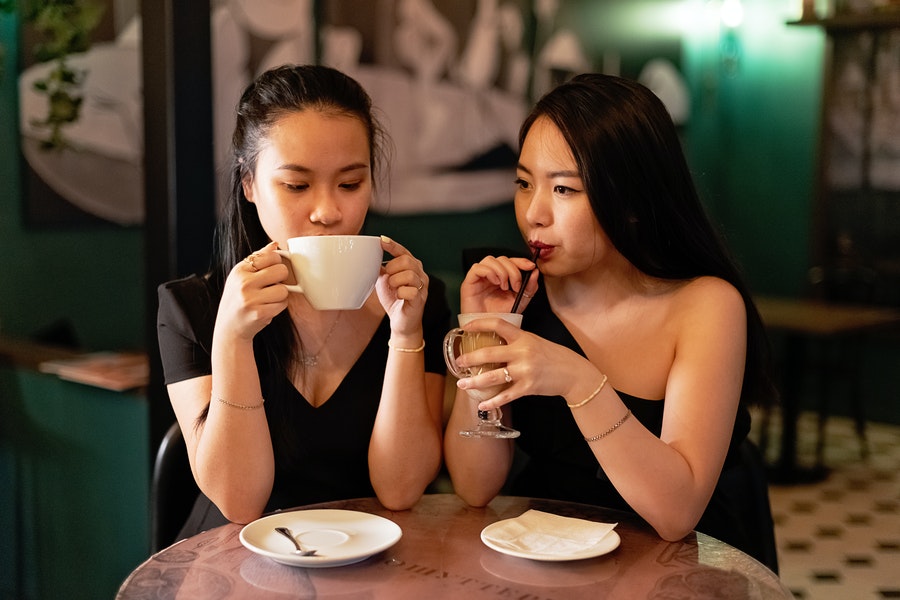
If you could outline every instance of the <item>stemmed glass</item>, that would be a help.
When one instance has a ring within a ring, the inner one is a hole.
[[[470,377],[506,366],[501,363],[487,363],[469,367],[460,367],[456,361],[459,356],[480,348],[505,344],[504,340],[494,332],[470,332],[457,328],[450,331],[444,338],[444,357],[449,371],[457,378]],[[501,423],[502,411],[497,408],[487,411],[477,410],[478,421],[473,427],[459,432],[461,436],[468,437],[517,438],[520,432]],[[503,319],[520,328],[523,315],[514,313],[469,313],[459,315],[459,322],[461,327],[476,319],[493,317]],[[478,402],[492,398],[510,384],[505,383],[487,388],[467,390],[468,396]]]

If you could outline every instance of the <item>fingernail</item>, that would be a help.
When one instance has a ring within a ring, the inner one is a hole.
[[[381,235],[380,237],[382,242],[385,243],[393,243],[393,240],[389,237],[385,235]]]

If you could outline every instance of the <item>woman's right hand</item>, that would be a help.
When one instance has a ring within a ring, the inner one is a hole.
[[[525,308],[538,289],[538,273],[535,263],[526,258],[499,256],[501,257],[487,256],[478,263],[474,264],[470,269],[461,285],[460,292],[460,304],[462,313],[487,312],[510,312],[521,285],[526,285],[525,293],[519,306],[518,313]],[[523,282],[522,270],[532,274]]]
[[[238,338],[252,340],[254,336],[271,322],[273,318],[287,307],[288,291],[282,283],[288,278],[289,270],[275,251],[277,247],[277,242],[271,242],[235,265],[226,280],[216,322],[216,331],[222,333],[227,332]]]

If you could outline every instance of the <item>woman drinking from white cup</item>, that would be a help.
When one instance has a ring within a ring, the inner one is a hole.
[[[317,308],[294,285],[296,275],[278,251],[288,251],[289,239],[313,236],[359,236],[371,201],[384,142],[382,131],[373,116],[370,98],[353,78],[322,66],[283,66],[264,73],[243,92],[232,142],[231,194],[218,230],[214,268],[204,276],[194,276],[161,285],[158,332],[169,397],[186,441],[193,473],[202,493],[183,532],[187,535],[228,521],[248,523],[266,512],[315,502],[376,495],[387,508],[404,509],[413,505],[438,473],[441,461],[441,412],[445,369],[440,346],[450,320],[442,283],[427,276],[418,260],[398,243],[383,237],[377,247],[377,281],[358,309]],[[383,251],[390,259],[381,267]]]

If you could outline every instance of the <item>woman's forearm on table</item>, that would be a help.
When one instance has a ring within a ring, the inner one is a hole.
[[[407,509],[419,499],[427,486],[438,474],[441,462],[441,417],[443,398],[444,376],[424,372],[424,358],[421,352],[405,352],[392,350],[389,354],[379,407],[370,443],[369,456],[370,479],[380,500],[389,508]]]

